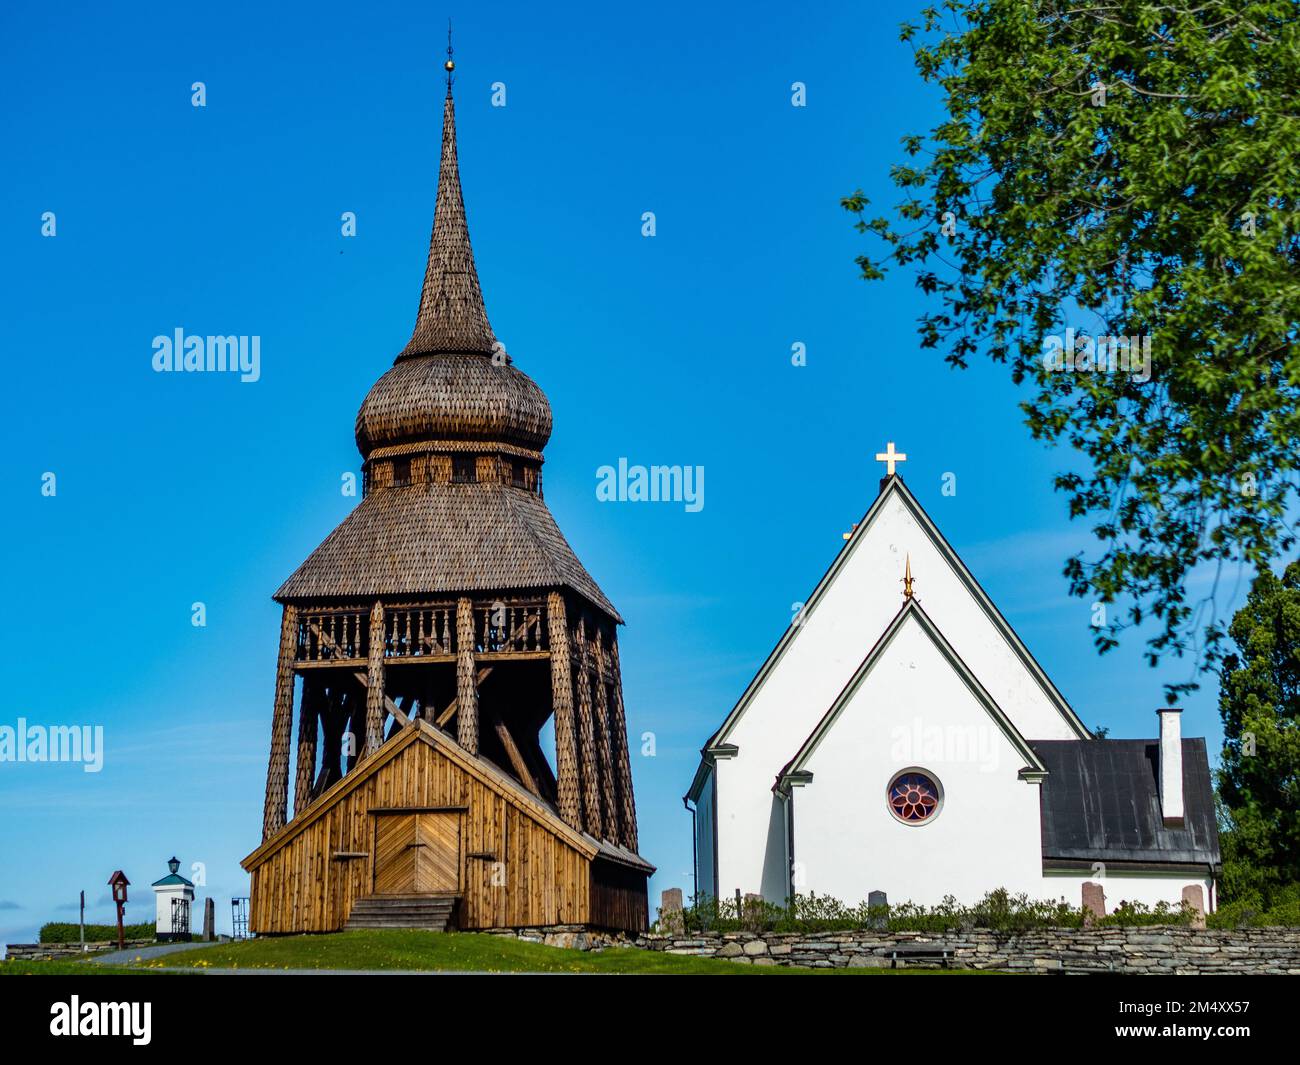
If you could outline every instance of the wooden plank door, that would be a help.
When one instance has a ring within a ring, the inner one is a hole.
[[[375,819],[374,873],[373,890],[375,894],[408,894],[416,891],[417,856],[423,848],[417,846],[418,814],[376,814]]]
[[[415,855],[414,890],[418,893],[456,892],[460,891],[460,816],[458,812],[418,813]]]

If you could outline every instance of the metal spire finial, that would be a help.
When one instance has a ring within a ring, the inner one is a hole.
[[[445,99],[437,197],[425,274],[414,332],[398,359],[428,354],[448,353],[493,355],[499,350],[487,318],[468,233],[458,167],[452,76],[453,63],[449,27],[447,71],[448,87]]]
[[[448,32],[447,59],[444,65],[446,73],[448,94],[450,95],[452,84],[452,75],[455,65],[453,59],[452,34],[452,22],[449,17],[448,24]]]
[[[905,600],[909,600],[913,598],[913,584],[915,579],[912,575],[910,565],[910,553],[906,556],[905,571],[905,575],[901,582],[904,584],[904,596]]]

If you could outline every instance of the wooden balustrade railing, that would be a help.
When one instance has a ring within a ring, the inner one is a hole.
[[[546,610],[544,602],[516,602],[508,601],[475,606],[475,632],[478,652],[500,653],[544,651],[548,649]]]
[[[456,606],[452,603],[432,606],[386,608],[384,621],[385,641],[385,656],[403,658],[436,655],[451,655],[455,653]]]
[[[369,652],[369,612],[365,610],[347,610],[299,614],[298,638],[295,659],[299,661],[317,662],[365,659]]]
[[[384,656],[388,659],[410,659],[435,656],[445,657],[456,655],[456,603],[386,607],[384,615]],[[300,612],[295,661],[311,663],[365,660],[369,654],[369,610],[364,607]],[[476,653],[512,653],[545,652],[548,648],[546,607],[543,601],[500,601],[474,605],[474,640]]]

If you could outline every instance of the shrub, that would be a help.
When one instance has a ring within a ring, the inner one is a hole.
[[[935,906],[906,903],[872,908],[864,902],[852,907],[827,895],[797,895],[782,905],[760,900],[721,900],[705,896],[697,898],[684,912],[685,931],[818,932],[875,929],[879,930],[937,932],[983,929],[1014,933],[1046,928],[1078,928],[1084,926],[1084,911],[1061,900],[1032,900],[1025,894],[1012,894],[1005,889],[996,889],[971,906],[960,906],[952,895]],[[1164,901],[1153,907],[1123,900],[1113,912],[1094,922],[1096,926],[1190,925],[1195,911],[1185,902],[1174,908]],[[1300,918],[1300,896],[1296,901],[1296,918]]]
[[[1217,911],[1207,917],[1207,926],[1215,928],[1273,927],[1300,927],[1300,883],[1281,886],[1273,886],[1263,891],[1244,892],[1238,897],[1226,902],[1221,901]]]
[[[42,926],[39,935],[39,942],[56,944],[75,943],[80,942],[80,931],[78,923],[51,922]],[[85,929],[86,942],[93,942],[117,939],[117,925],[98,925],[86,924]],[[124,925],[125,939],[153,939],[156,933],[156,928],[154,922]]]
[[[1143,904],[1121,901],[1114,911],[1097,923],[1104,926],[1138,926],[1149,925],[1190,924],[1196,915],[1196,909],[1183,900],[1176,909],[1163,900],[1156,904],[1154,908],[1149,908]]]

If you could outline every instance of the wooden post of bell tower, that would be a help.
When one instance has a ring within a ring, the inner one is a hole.
[[[556,758],[558,804],[562,820],[576,828],[581,827],[582,819],[576,733],[575,729],[570,645],[564,597],[558,591],[548,593],[547,608]]]
[[[297,639],[297,607],[288,603],[283,611],[276,677],[270,754],[264,808],[263,839],[267,838],[285,826],[287,816],[289,763],[295,678],[294,661]]]
[[[385,705],[385,648],[384,609],[381,601],[376,601],[370,613],[369,626],[365,731],[365,747],[364,752],[367,757],[377,751],[383,742],[383,717]]]
[[[318,684],[305,678],[300,702],[293,811],[294,818],[300,815],[311,802],[312,790],[315,783],[315,774],[321,705],[323,692]]]
[[[604,646],[603,625],[598,623],[595,627],[594,640],[590,649],[594,672],[593,683],[595,696],[594,705],[594,719],[599,782],[602,805],[605,813],[606,836],[613,841],[622,842],[626,835],[620,824],[623,812],[617,797],[617,773],[613,758],[614,742],[608,695],[608,679]]]
[[[621,673],[617,640],[611,636],[609,652],[612,688],[611,717],[610,733],[615,749],[612,753],[620,797],[623,837],[620,842],[634,852],[638,850],[638,835],[635,804],[630,764],[629,740],[622,694]]]
[[[457,741],[468,753],[477,754],[479,749],[479,713],[475,655],[474,611],[471,598],[463,596],[457,600],[456,618],[457,674]]]
[[[577,705],[576,709],[582,789],[583,828],[598,838],[606,838],[603,804],[599,778],[599,740],[594,719],[589,650],[586,635],[586,620],[580,611],[574,621],[573,629],[575,646],[573,659],[576,675]]]

